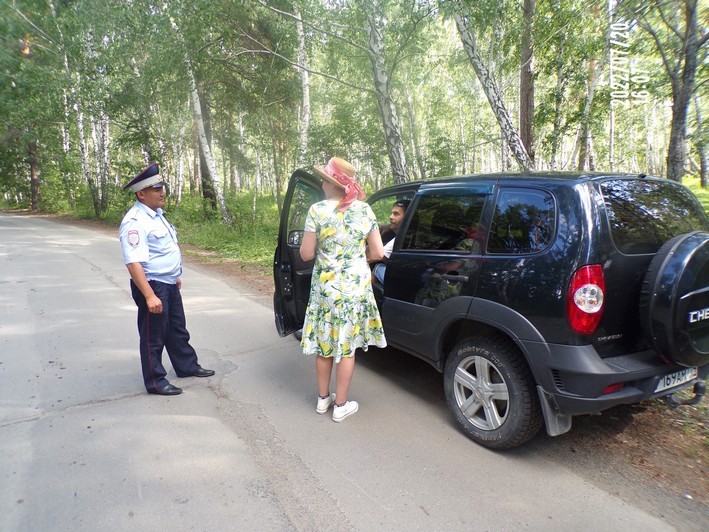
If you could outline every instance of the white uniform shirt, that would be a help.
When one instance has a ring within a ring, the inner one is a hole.
[[[158,208],[157,212],[137,201],[124,217],[120,225],[119,234],[125,264],[140,262],[144,270],[147,279],[175,285],[182,272],[181,255],[178,243],[176,229],[164,218],[162,208]]]

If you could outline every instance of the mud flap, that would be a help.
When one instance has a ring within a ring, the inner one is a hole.
[[[572,424],[572,416],[559,413],[556,408],[552,396],[546,393],[541,386],[537,386],[537,390],[545,423],[547,434],[550,436],[558,436],[571,430]]]

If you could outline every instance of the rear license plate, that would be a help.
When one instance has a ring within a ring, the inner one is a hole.
[[[663,391],[680,385],[695,379],[698,375],[698,370],[695,366],[690,368],[686,368],[664,376],[660,380],[656,388],[655,393]]]

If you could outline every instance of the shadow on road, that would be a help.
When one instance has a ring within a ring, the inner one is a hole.
[[[622,405],[606,411],[601,415],[587,415],[574,417],[572,429],[569,433],[553,438],[546,435],[544,429],[531,441],[522,447],[502,452],[521,457],[531,454],[544,454],[557,459],[570,452],[574,453],[580,448],[599,446],[599,440],[608,439],[623,433],[629,425],[633,423],[635,416],[645,411],[646,407],[642,405]],[[360,352],[357,356],[357,363],[385,378],[402,389],[429,403],[440,403],[442,415],[451,416],[444,395],[443,376],[432,366],[423,360],[391,347],[382,349],[372,348],[367,352]],[[450,429],[462,432],[450,416]]]
[[[390,381],[405,390],[431,403],[440,402],[445,405],[445,398],[443,388],[443,376],[432,366],[423,360],[391,347],[382,349],[371,348],[366,352],[357,352],[357,364],[367,368]]]

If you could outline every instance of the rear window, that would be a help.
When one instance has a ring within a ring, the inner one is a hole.
[[[709,221],[701,206],[689,189],[677,183],[667,180],[660,180],[619,179],[603,181],[600,187],[604,200],[613,240],[615,245],[620,252],[627,254],[655,253],[664,242],[675,236],[697,230],[709,230]]]

